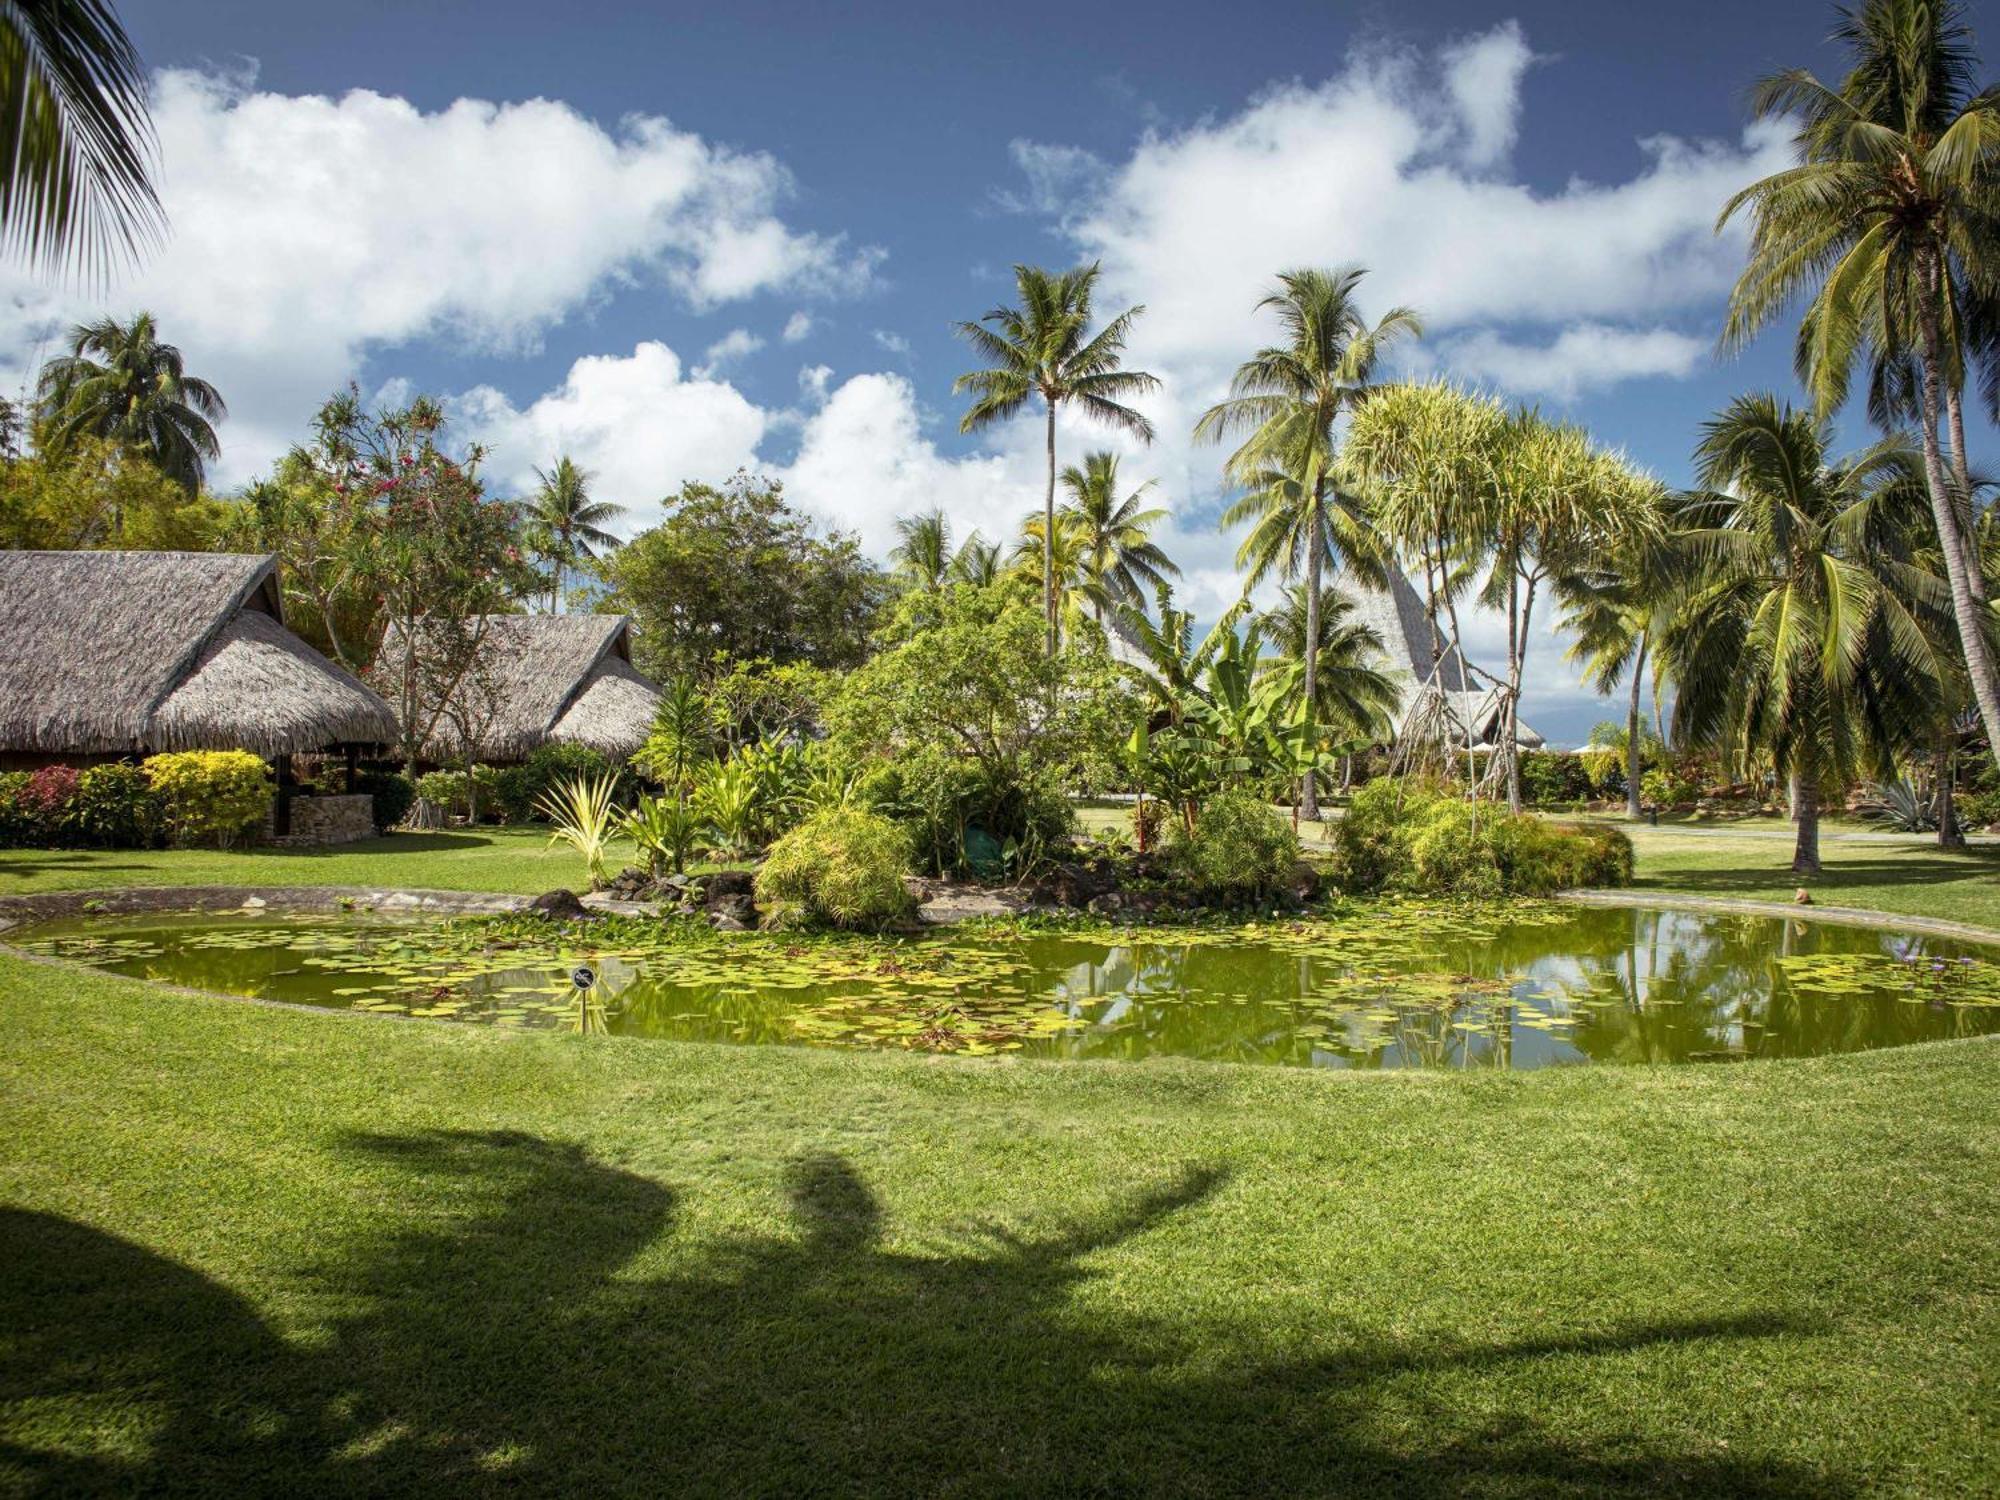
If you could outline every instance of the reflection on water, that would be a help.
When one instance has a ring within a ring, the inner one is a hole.
[[[1071,1058],[1176,1056],[1303,1066],[1390,1068],[1538,1067],[1556,1064],[1709,1061],[1846,1052],[2000,1030],[2000,954],[1966,945],[1797,921],[1642,910],[1568,910],[1528,915],[1386,914],[1249,934],[1198,934],[1113,944],[1058,935],[983,942],[922,941],[868,953],[759,939],[694,950],[622,937],[623,947],[593,952],[588,934],[542,950],[518,946],[440,955],[419,929],[374,918],[142,917],[44,924],[21,943],[131,975],[270,999],[509,1025],[736,1043],[813,1043]],[[589,959],[598,981],[586,998],[569,983],[570,964]]]

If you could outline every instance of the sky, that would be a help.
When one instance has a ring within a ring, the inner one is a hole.
[[[107,288],[53,287],[0,266],[0,384],[17,387],[70,320],[145,308],[231,403],[215,484],[241,485],[302,438],[317,403],[350,380],[385,402],[419,390],[444,399],[460,440],[484,444],[493,489],[518,494],[562,452],[583,464],[636,530],[681,483],[750,468],[783,478],[791,499],[886,553],[895,517],[942,505],[962,534],[1010,535],[1041,494],[1041,430],[1033,419],[965,438],[952,378],[975,364],[952,326],[1011,298],[1011,265],[1101,262],[1100,308],[1141,306],[1129,362],[1160,377],[1150,449],[1067,420],[1058,439],[1066,460],[1105,446],[1173,512],[1164,545],[1184,566],[1183,603],[1213,615],[1238,594],[1215,450],[1190,443],[1190,426],[1272,328],[1253,309],[1277,271],[1294,265],[1365,265],[1364,311],[1413,305],[1428,325],[1392,373],[1451,376],[1576,422],[1672,484],[1684,482],[1698,424],[1739,392],[1792,389],[1787,328],[1724,360],[1714,341],[1744,244],[1713,224],[1728,194],[1788,159],[1783,129],[1749,122],[1744,97],[1758,74],[1787,65],[1837,72],[1820,0],[1643,7],[1574,0],[1098,5],[812,4],[614,5],[595,0],[320,6],[252,0],[126,0],[120,9],[153,79],[169,240]],[[1523,716],[1557,743],[1576,743],[1611,709],[1587,692],[1552,634],[1534,642]],[[1500,666],[1493,621],[1474,627],[1473,660]],[[1983,425],[1972,436],[1975,460],[2000,450]]]

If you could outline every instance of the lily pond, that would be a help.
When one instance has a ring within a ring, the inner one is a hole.
[[[823,1045],[1066,1058],[1175,1056],[1294,1066],[1393,1068],[1535,1067],[1587,1063],[1703,1062],[1844,1052],[2000,1031],[2000,950],[1811,922],[1662,911],[1542,906],[1496,908],[1378,907],[1330,920],[1214,929],[1141,930],[1104,936],[1036,932],[886,940],[716,936],[629,918],[552,928],[519,917],[420,923],[363,915],[157,915],[48,922],[8,935],[17,946],[140,978],[277,1001],[479,1023],[716,1042]]]

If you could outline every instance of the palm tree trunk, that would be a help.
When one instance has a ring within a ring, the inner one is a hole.
[[[1305,612],[1304,687],[1308,745],[1317,744],[1317,674],[1320,627],[1320,594],[1323,557],[1322,516],[1324,504],[1325,478],[1321,475],[1315,478],[1313,513],[1309,525]],[[1314,772],[1309,766],[1302,775],[1298,810],[1306,820],[1318,821],[1321,817]]]
[[[1818,875],[1822,868],[1819,851],[1819,793],[1817,773],[1811,767],[1801,771],[1795,771],[1797,832],[1792,870],[1795,874]]]
[[[1964,847],[1967,841],[1956,816],[1954,779],[1955,771],[1951,735],[1948,729],[1938,740],[1934,748],[1934,771],[1936,783],[1935,805],[1938,845],[1945,848]]]
[[[1941,399],[1941,339],[1936,300],[1924,297],[1920,307],[1923,421],[1921,434],[1926,477],[1964,657],[1989,746],[2000,747],[2000,681],[1986,635],[1987,611],[1982,605],[1969,575],[1970,544],[1960,525],[1957,504],[1946,474],[1938,436]]]
[[[1628,745],[1626,755],[1627,817],[1635,822],[1642,817],[1641,791],[1641,697],[1645,662],[1648,646],[1646,634],[1642,631],[1638,651],[1631,668],[1632,677],[1628,715]]]
[[[1056,414],[1054,400],[1046,401],[1046,436],[1047,480],[1044,511],[1044,586],[1047,629],[1047,655],[1053,659],[1059,648],[1054,551],[1054,498],[1056,482]]]

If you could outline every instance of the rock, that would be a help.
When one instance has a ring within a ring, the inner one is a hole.
[[[1808,905],[1813,904],[1813,899],[1808,889],[1801,887],[1796,890],[1794,899],[1795,903],[1801,905]]]
[[[1055,866],[1035,884],[1034,897],[1037,904],[1084,909],[1095,899],[1115,891],[1119,882],[1116,872],[1106,864],[1064,863]]]
[[[1089,899],[1085,910],[1094,915],[1114,915],[1123,909],[1124,901],[1118,892],[1110,892]]]
[[[709,913],[710,924],[714,931],[732,933],[750,931],[749,925],[736,916],[719,910]]]
[[[268,903],[264,898],[253,895],[245,898],[241,904],[244,909],[261,909],[266,907]]]
[[[718,899],[710,898],[709,909],[711,920],[722,919],[735,920],[745,928],[756,925],[757,915],[754,902],[749,895],[729,895]]]
[[[677,890],[685,890],[690,884],[690,878],[684,872],[674,872],[664,877],[660,883],[663,886]]]
[[[711,873],[701,878],[707,904],[713,909],[718,907],[726,900],[737,898],[750,899],[754,893],[754,872],[747,870],[724,870]]]
[[[635,868],[626,868],[604,886],[604,893],[618,899],[640,899],[649,894],[655,884],[649,872]]]
[[[554,920],[566,920],[586,916],[586,909],[576,894],[568,889],[558,889],[539,895],[529,903],[528,910]]]
[[[1287,888],[1294,900],[1301,904],[1308,904],[1318,897],[1322,888],[1322,878],[1317,868],[1305,861],[1299,861],[1294,867]]]

